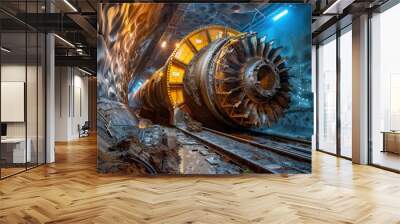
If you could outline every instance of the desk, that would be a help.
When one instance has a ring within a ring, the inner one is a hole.
[[[25,138],[4,138],[6,139],[1,139],[1,148],[2,152],[1,153],[2,159],[3,159],[8,163],[12,163],[16,164],[28,162],[31,162],[31,143],[32,143],[30,138],[28,138],[26,142],[28,143],[26,149],[27,149],[25,153]]]
[[[382,132],[383,134],[383,151],[381,152],[390,152],[398,154],[400,154],[400,131],[385,131],[387,132]]]

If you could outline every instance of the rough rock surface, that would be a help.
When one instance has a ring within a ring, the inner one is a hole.
[[[98,146],[99,148],[97,168],[99,172],[106,173],[112,173],[119,172],[135,174],[149,174],[166,173],[171,174],[178,173],[180,158],[177,151],[176,142],[174,145],[174,136],[168,136],[159,125],[151,125],[145,128],[138,128],[138,120],[124,104],[104,99],[98,101]]]

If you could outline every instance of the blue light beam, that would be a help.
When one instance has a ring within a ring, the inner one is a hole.
[[[284,10],[273,17],[273,21],[277,21],[278,20],[284,16],[288,13],[288,10],[286,9]]]

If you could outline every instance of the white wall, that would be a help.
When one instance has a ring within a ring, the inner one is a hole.
[[[29,82],[29,86],[36,86],[36,80],[31,80],[29,75],[34,74],[36,75],[36,66],[29,66],[25,67],[25,65],[11,64],[6,64],[1,66],[1,81],[8,82],[6,81],[13,82],[26,82],[25,78],[26,74],[26,70],[27,68]],[[8,137],[25,137],[25,122],[7,122],[7,133]],[[27,88],[27,103],[30,108],[27,112],[36,111],[37,102],[36,101],[36,88]],[[34,124],[28,124],[28,129],[32,126],[36,131],[36,121],[37,117],[36,113],[27,113],[28,122],[34,122]],[[3,110],[7,110],[7,108],[0,108]],[[28,138],[30,132],[28,131]]]
[[[84,76],[84,74],[75,68],[69,67],[56,67],[56,80],[55,87],[56,85],[55,98],[55,141],[70,141],[79,138],[78,125],[83,125],[85,121],[88,121],[88,78]]]

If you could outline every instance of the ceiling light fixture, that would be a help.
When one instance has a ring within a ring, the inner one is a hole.
[[[84,73],[90,76],[93,75],[93,74],[83,69],[78,67],[78,71],[79,70]]]
[[[348,1],[337,0],[332,4],[325,10],[324,11],[322,14],[339,14],[338,10],[341,10],[338,7],[343,4],[348,4],[345,2],[350,2]],[[334,8],[335,10],[332,13],[332,11]]]
[[[73,48],[77,47],[76,46],[70,42],[60,36],[56,34],[53,35],[63,42]]]
[[[74,12],[78,12],[78,10],[67,0],[63,0],[65,4],[67,4]]]
[[[286,15],[288,12],[288,10],[286,9],[282,11],[273,17],[273,21],[277,21],[278,20],[282,17]]]
[[[12,51],[6,48],[2,47],[0,48],[2,52],[3,51],[7,53],[10,53]]]

